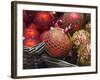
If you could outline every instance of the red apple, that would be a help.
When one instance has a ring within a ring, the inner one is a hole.
[[[30,38],[26,39],[24,39],[24,43],[23,41],[24,46],[30,48],[35,46],[38,42],[38,40]]]

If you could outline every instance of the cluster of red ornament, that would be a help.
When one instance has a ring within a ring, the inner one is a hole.
[[[24,45],[25,47],[29,47],[29,48],[33,47],[37,44],[42,41],[45,41],[45,37],[48,32],[51,33],[50,35],[54,34],[50,32],[49,32],[51,27],[65,29],[66,29],[67,26],[68,28],[67,32],[68,31],[74,32],[80,29],[81,27],[82,16],[78,13],[66,13],[54,12],[38,11],[30,11],[24,10],[23,13],[23,21],[24,27],[23,25],[24,29],[23,28]],[[61,54],[59,53],[58,56],[57,54],[57,51],[55,55],[53,54],[56,58],[56,54],[58,57],[59,55],[59,58]],[[54,39],[54,38],[52,39],[50,37],[50,41],[53,42],[55,42],[51,40],[55,40]],[[60,29],[58,29],[56,30],[55,34],[55,35],[59,33],[56,33],[56,32],[60,32],[58,31],[56,31]],[[57,49],[59,52],[61,51],[58,50],[63,50],[61,49]],[[52,52],[52,48],[50,52],[52,53]],[[61,34],[59,37],[59,39],[61,35],[62,36]],[[60,47],[62,48],[65,46]],[[53,49],[53,50],[56,49],[56,48]],[[60,43],[59,45],[61,45]],[[70,25],[72,26],[69,26]],[[61,29],[60,31],[61,32]],[[69,42],[69,39],[68,40]],[[69,43],[68,44],[69,46]],[[56,44],[55,45],[56,47]]]
[[[32,48],[30,47],[32,47],[38,43],[43,39],[44,33],[44,32],[49,30],[51,25],[54,18],[53,19],[53,15],[52,15],[48,12],[36,12],[32,11],[34,12],[30,11],[23,11],[23,18],[24,28],[23,32],[24,42],[24,46]]]

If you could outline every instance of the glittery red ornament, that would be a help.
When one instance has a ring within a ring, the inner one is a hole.
[[[23,34],[25,38],[38,38],[39,36],[39,32],[36,30],[35,25],[31,25],[30,27],[24,29],[24,33]]]
[[[54,18],[51,14],[52,13],[46,12],[37,12],[37,14],[35,16],[35,22],[41,26],[50,25],[52,22]],[[43,28],[42,26],[41,28]]]
[[[24,39],[23,43],[25,47],[26,47],[30,48],[35,46],[38,42],[38,40],[29,38],[28,39]]]
[[[65,34],[63,29],[61,28],[55,28],[51,29],[49,32],[48,30],[48,34],[47,32],[44,40],[46,44],[46,50],[49,56],[50,55],[52,57],[60,58],[61,57],[65,57],[63,56],[68,55],[68,53],[72,46],[72,44],[70,38],[66,35],[68,34]]]

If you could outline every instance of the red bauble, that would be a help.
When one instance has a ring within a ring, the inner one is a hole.
[[[35,19],[36,23],[42,26],[48,25],[51,24],[54,18],[51,14],[52,13],[46,12],[37,12],[36,16],[35,14]]]
[[[23,41],[24,46],[30,48],[35,46],[38,42],[38,40],[30,38],[28,39],[24,39],[24,43]]]
[[[70,23],[76,23],[80,22],[81,18],[81,15],[78,13],[68,13],[66,17],[66,18],[69,24]]]
[[[43,41],[44,41],[46,35],[48,31],[44,31],[40,36],[40,40]]]
[[[81,29],[81,26],[78,24],[74,24],[72,26],[71,24],[71,29],[70,29],[72,33],[73,31],[73,33]]]
[[[67,35],[68,34],[65,34],[63,29],[61,28],[54,28],[52,29],[46,33],[45,39],[44,40],[46,44],[46,50],[49,56],[50,55],[52,57],[60,58],[61,57],[65,57],[63,56],[68,55],[69,50],[71,49],[72,45],[71,41]]]
[[[65,29],[67,27],[71,24],[73,27],[75,25],[76,28],[76,25],[80,27],[82,26],[83,18],[83,14],[79,13],[71,12],[67,13],[65,13],[63,17],[63,25]]]
[[[25,38],[38,38],[39,37],[39,33],[35,28],[35,27],[31,25],[30,27],[24,29],[24,33],[23,34]]]

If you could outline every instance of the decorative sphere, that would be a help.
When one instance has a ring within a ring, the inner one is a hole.
[[[52,15],[48,12],[44,12],[40,11],[42,12],[37,12],[37,14],[35,16],[35,22],[40,25],[42,26],[49,25],[51,24],[54,18],[53,15]]]
[[[23,43],[25,47],[26,47],[30,48],[35,46],[38,42],[38,40],[30,38],[26,39],[24,39]]]
[[[43,41],[44,41],[45,37],[48,32],[49,31],[44,31],[40,36],[40,40]]]
[[[66,35],[68,34],[65,34],[63,29],[61,28],[54,28],[52,29],[46,33],[45,39],[44,40],[46,44],[46,50],[49,56],[50,54],[51,57],[55,57],[58,58],[63,57],[68,54],[68,53],[72,46],[72,45],[70,38]]]
[[[35,28],[36,26],[35,25],[31,25],[31,26],[24,29],[23,36],[26,38],[38,38],[39,37],[39,33]]]
[[[65,28],[70,26],[68,25],[72,25],[70,27],[71,30],[69,31],[74,32],[80,30],[83,24],[83,17],[84,15],[80,13],[71,12],[65,13],[64,14],[62,20],[63,18],[63,27]]]

